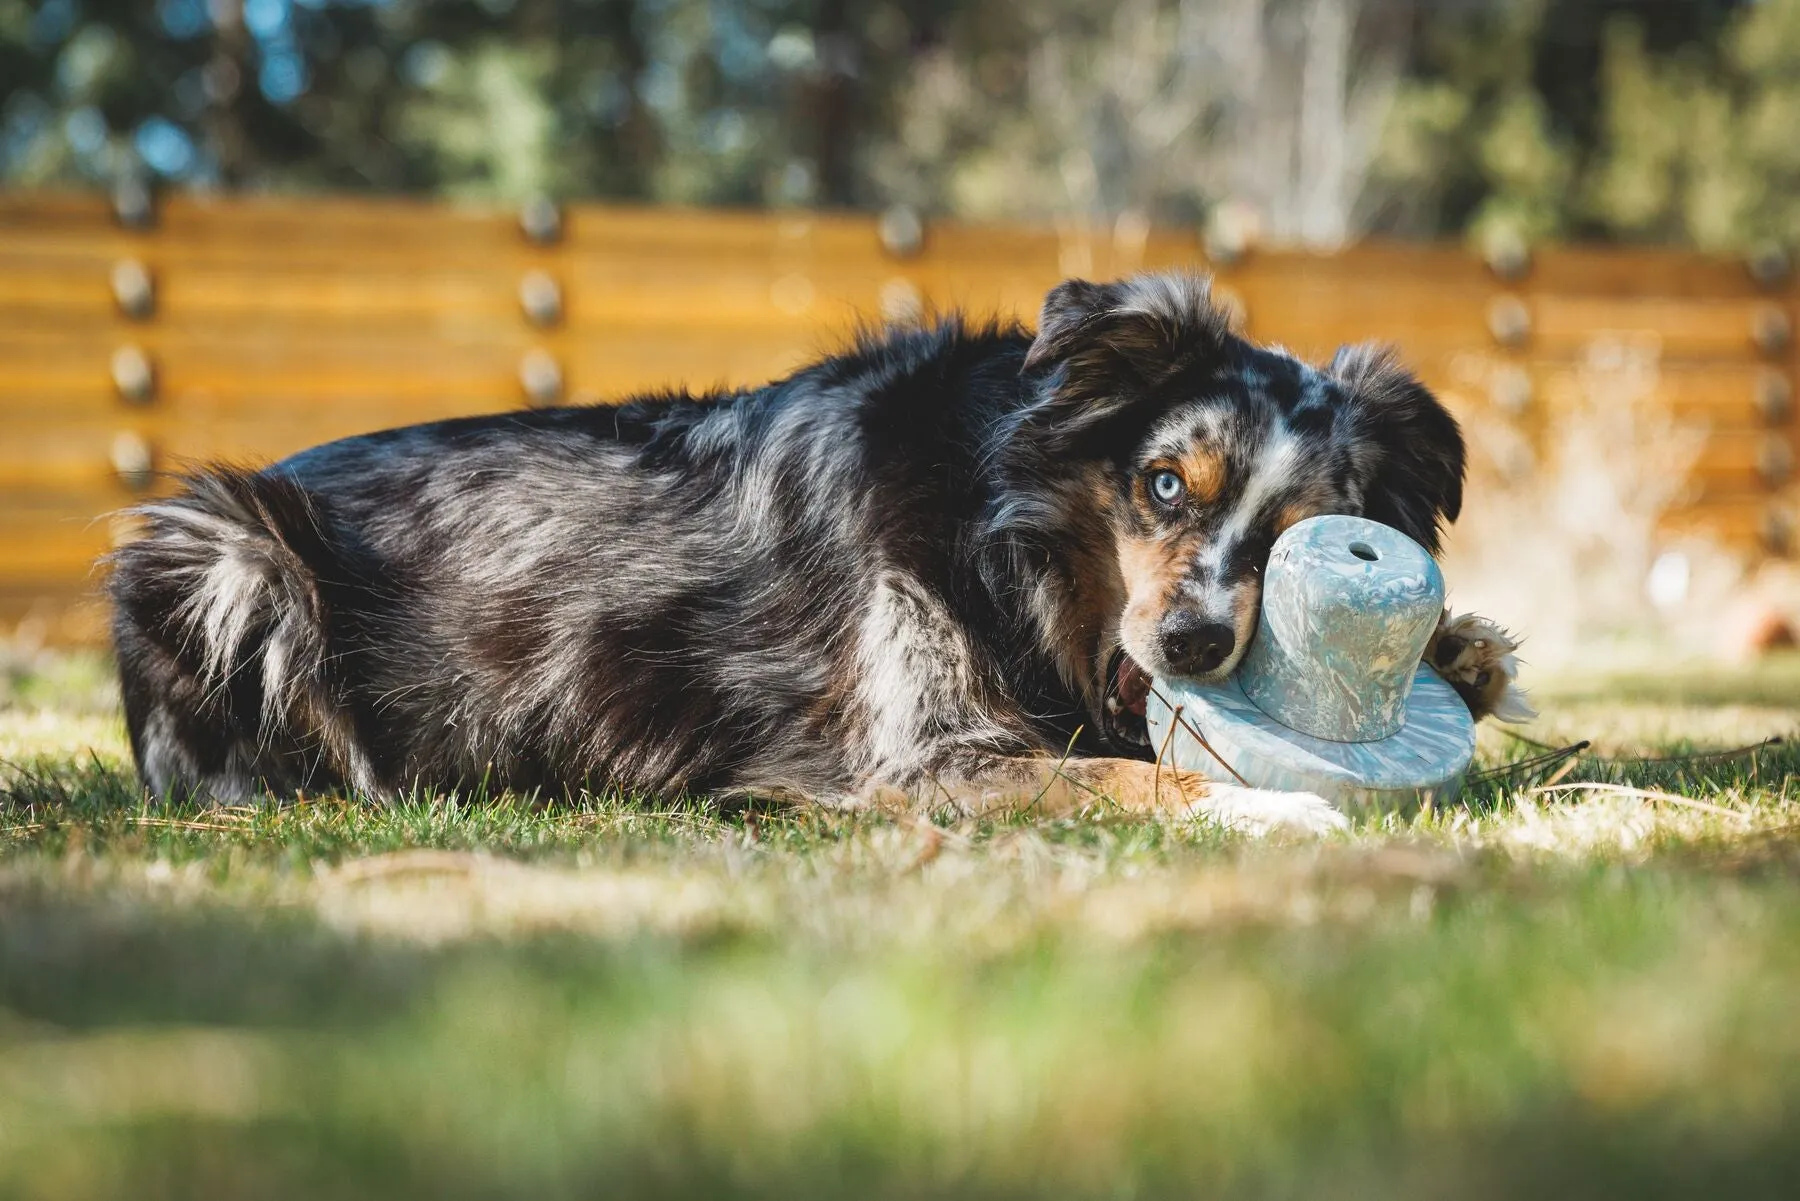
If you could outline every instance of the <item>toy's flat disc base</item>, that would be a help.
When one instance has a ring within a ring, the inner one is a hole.
[[[1168,757],[1178,766],[1219,782],[1235,783],[1232,773],[1218,762],[1222,757],[1249,785],[1269,789],[1312,792],[1343,808],[1405,809],[1425,801],[1439,805],[1454,798],[1474,754],[1476,728],[1463,701],[1433,670],[1419,666],[1401,730],[1390,737],[1372,742],[1340,742],[1313,737],[1281,725],[1250,702],[1234,677],[1216,686],[1158,680],[1145,711],[1155,747],[1169,747]],[[1171,705],[1180,707],[1184,722],[1198,730],[1217,753],[1215,758],[1186,728],[1177,728],[1170,739]]]

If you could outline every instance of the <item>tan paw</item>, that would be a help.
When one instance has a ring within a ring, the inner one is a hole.
[[[1525,691],[1516,684],[1518,639],[1497,624],[1474,614],[1454,615],[1447,609],[1428,645],[1425,659],[1462,697],[1476,721],[1489,716],[1508,722],[1524,722],[1538,716]]]

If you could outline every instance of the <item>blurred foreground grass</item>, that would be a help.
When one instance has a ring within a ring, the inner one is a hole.
[[[137,793],[98,669],[64,661],[14,678],[0,724],[0,1195],[32,1197],[1085,1196],[1410,1197],[1793,1196],[1800,1168],[1800,749],[1792,741],[1743,756],[1653,763],[1581,759],[1563,781],[1609,781],[1661,793],[1528,794],[1506,780],[1473,788],[1468,809],[1372,824],[1331,842],[1250,843],[1200,825],[1133,822],[910,824],[812,812],[737,811],[595,799],[541,810],[512,800],[420,803],[380,812],[329,797],[286,808],[147,808]],[[1629,757],[1732,747],[1800,729],[1800,672],[1791,661],[1745,677],[1552,689],[1533,737]],[[1536,749],[1489,731],[1488,765],[1529,757]]]

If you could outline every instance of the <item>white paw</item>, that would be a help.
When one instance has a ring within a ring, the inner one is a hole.
[[[1205,799],[1194,803],[1191,814],[1206,817],[1233,830],[1257,836],[1264,836],[1278,830],[1311,834],[1322,834],[1350,828],[1349,818],[1321,797],[1311,793],[1274,791],[1230,785],[1212,784]]]

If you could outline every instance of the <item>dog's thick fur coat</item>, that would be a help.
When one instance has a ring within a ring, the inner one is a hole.
[[[258,471],[215,466],[189,475],[177,495],[143,506],[148,532],[114,556],[115,639],[134,754],[151,790],[229,798],[348,786],[381,798],[416,787],[771,794],[839,801],[891,798],[1075,808],[1104,793],[1128,805],[1192,807],[1251,821],[1330,822],[1309,800],[1218,788],[1160,769],[1115,695],[1123,678],[1190,667],[1223,676],[1253,633],[1260,565],[1280,528],[1314,512],[1366,513],[1436,549],[1439,525],[1460,507],[1464,447],[1453,419],[1391,361],[1358,349],[1323,371],[1234,337],[1193,276],[1146,276],[1108,286],[1072,281],[1050,294],[1038,334],[951,319],[922,330],[888,331],[763,389],[437,422],[329,443]]]

